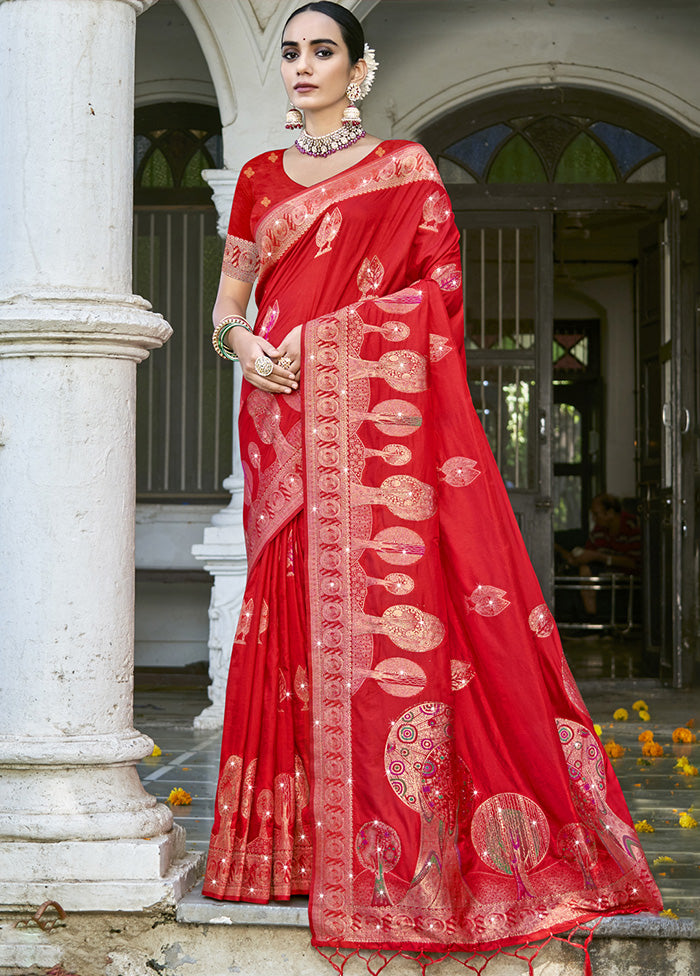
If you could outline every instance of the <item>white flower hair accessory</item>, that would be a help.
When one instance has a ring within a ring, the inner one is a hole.
[[[369,47],[365,42],[363,57],[368,69],[367,74],[364,80],[360,85],[360,99],[364,98],[369,92],[374,81],[377,69],[379,65],[376,59],[374,50]]]

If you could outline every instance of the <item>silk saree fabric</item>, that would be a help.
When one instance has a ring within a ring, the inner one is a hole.
[[[383,143],[362,163],[310,189],[286,182],[280,159],[258,157],[249,180],[268,166],[268,206],[260,209],[261,189],[248,188],[251,235],[230,234],[224,270],[237,276],[258,273],[256,330],[274,342],[303,322],[301,391],[276,397],[248,386],[243,393],[240,419],[249,579],[234,647],[216,814],[204,890],[211,897],[261,901],[309,892],[312,941],[317,946],[438,952],[485,951],[542,938],[605,914],[660,910],[661,904],[618,784],[566,662],[551,613],[544,602],[500,475],[466,387],[459,239],[446,193],[428,153],[415,143]]]

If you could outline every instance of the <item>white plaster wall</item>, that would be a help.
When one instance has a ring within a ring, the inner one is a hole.
[[[661,4],[653,0],[525,0],[474,0],[432,0],[418,4],[409,0],[385,0],[374,7],[364,22],[368,41],[376,47],[381,66],[372,99],[368,100],[368,118],[381,135],[386,128],[388,114],[394,121],[393,135],[409,137],[440,115],[474,98],[529,85],[579,85],[600,88],[653,106],[693,129],[700,129],[700,106],[696,97],[700,86],[700,60],[697,55],[700,38],[700,18],[695,0],[682,0]]]
[[[619,496],[634,496],[636,492],[635,447],[635,374],[634,351],[634,279],[631,268],[618,274],[580,282],[574,289],[555,290],[554,317],[558,319],[601,318],[601,369],[605,392],[605,456],[606,478],[605,489]]]
[[[700,87],[700,18],[695,0],[678,0],[660,5],[656,0],[514,0],[346,0],[364,19],[366,37],[376,49],[381,67],[372,93],[362,107],[367,126],[379,136],[412,137],[437,117],[476,98],[532,85],[577,85],[609,91],[655,108],[694,130],[700,130],[700,107],[696,95]],[[237,171],[247,159],[266,148],[278,148],[290,141],[282,125],[286,104],[279,76],[279,41],[284,20],[300,2],[293,0],[177,0],[197,35],[212,78],[223,122],[226,166]]]
[[[195,662],[208,661],[209,655],[208,645],[209,625],[208,611],[210,596],[210,584],[198,582],[174,582],[147,580],[136,580],[135,644],[135,666],[140,667],[184,667]],[[198,542],[203,537],[200,531]]]
[[[192,28],[184,13],[173,0],[161,0],[138,19],[136,37],[135,90],[136,106],[165,101],[186,101],[217,105],[216,93],[206,61]]]

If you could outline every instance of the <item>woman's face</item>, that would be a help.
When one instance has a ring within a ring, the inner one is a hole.
[[[293,18],[285,28],[281,52],[281,74],[290,102],[296,107],[306,111],[318,111],[337,105],[346,106],[346,88],[351,81],[361,80],[364,75],[363,61],[351,66],[348,51],[339,26],[333,19],[317,11],[306,11]]]

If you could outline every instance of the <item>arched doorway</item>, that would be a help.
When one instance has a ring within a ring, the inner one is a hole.
[[[644,646],[647,665],[658,662],[662,677],[679,686],[691,681],[696,595],[691,581],[694,555],[694,448],[690,430],[695,394],[693,281],[697,280],[697,225],[692,158],[698,152],[690,135],[662,116],[605,93],[561,88],[515,92],[474,103],[432,124],[419,136],[436,158],[449,191],[462,235],[466,342],[472,391],[548,601],[553,597],[553,532],[588,529],[585,519],[591,496],[604,489],[626,496],[642,517],[644,543],[642,593]]]

